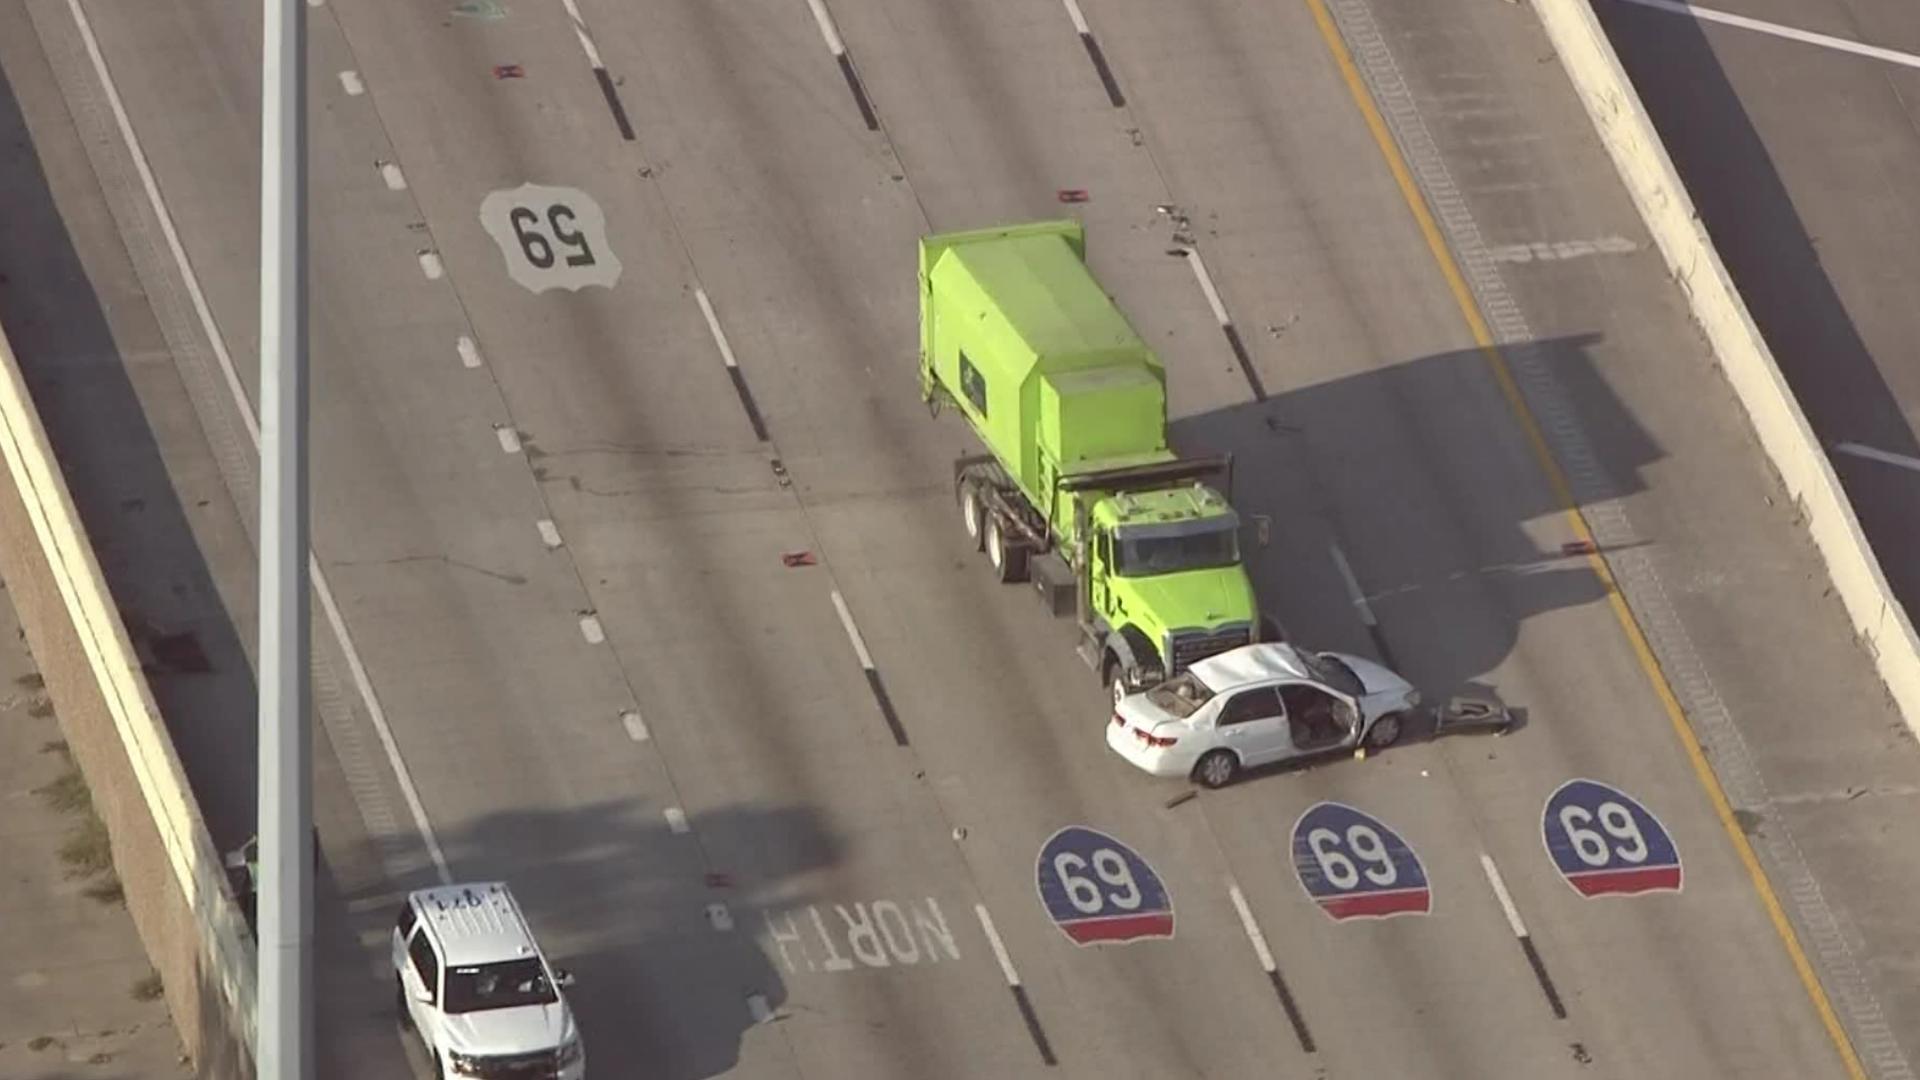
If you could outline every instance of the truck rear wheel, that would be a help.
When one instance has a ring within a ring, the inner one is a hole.
[[[1008,542],[1003,521],[997,514],[987,520],[985,540],[988,556],[998,579],[1003,583],[1024,581],[1027,576],[1028,551],[1023,545]]]
[[[971,479],[961,480],[958,496],[964,528],[976,551],[982,550],[985,545],[985,528],[987,511],[982,500],[977,482]]]

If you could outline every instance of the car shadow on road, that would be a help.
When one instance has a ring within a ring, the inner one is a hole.
[[[1558,496],[1485,353],[1473,348],[1428,356],[1308,386],[1276,390],[1271,398],[1179,420],[1173,427],[1174,444],[1185,453],[1231,453],[1234,460],[1233,502],[1247,524],[1244,551],[1263,608],[1276,611],[1287,636],[1301,645],[1374,657],[1400,670],[1433,704],[1457,695],[1488,696],[1487,678],[1513,651],[1523,622],[1542,614],[1605,601],[1606,586],[1581,553],[1560,546],[1572,540]],[[1523,392],[1540,423],[1580,432],[1593,452],[1577,463],[1559,462],[1584,506],[1643,490],[1642,471],[1662,454],[1594,369],[1590,349],[1598,337],[1584,335],[1529,342]]]
[[[1853,442],[1908,457],[1920,457],[1920,441],[1823,264],[1818,240],[1811,235],[1768,149],[1699,21],[1625,3],[1604,3],[1594,7],[1749,310],[1844,485],[1871,544],[1879,552],[1902,552],[1920,532],[1920,500],[1914,499],[1914,476],[1897,467],[1830,452],[1836,443]],[[1883,557],[1882,568],[1895,592],[1910,609],[1920,594],[1920,560]],[[1910,290],[1902,286],[1896,298],[1863,285],[1855,305],[1903,302]],[[1883,363],[1904,363],[1905,356],[1885,356]],[[1905,280],[1895,267],[1891,280]]]

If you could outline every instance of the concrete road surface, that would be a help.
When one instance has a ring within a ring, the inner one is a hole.
[[[324,624],[321,722],[339,770],[339,831],[372,837],[353,925],[375,947],[391,893],[445,876],[510,878],[551,950],[581,976],[575,995],[596,1073],[707,1076],[1823,1076],[1848,1072],[1816,985],[1797,971],[1791,927],[1831,914],[1772,806],[1753,750],[1826,718],[1793,765],[1798,792],[1871,760],[1890,773],[1915,764],[1803,541],[1524,6],[1144,1],[978,5],[892,0],[427,5],[327,0],[312,17],[316,547],[340,622]],[[1504,740],[1438,739],[1176,802],[1185,785],[1146,780],[1103,748],[1103,694],[1029,595],[991,584],[952,510],[951,459],[975,447],[955,416],[930,417],[915,393],[913,240],[926,231],[1069,213],[1086,219],[1094,270],[1167,361],[1178,444],[1236,454],[1235,503],[1271,527],[1248,551],[1262,595],[1301,642],[1390,657],[1433,696],[1497,692],[1526,722]],[[96,66],[107,69],[150,174],[108,188],[194,414],[239,506],[250,491],[242,389],[252,384],[256,22],[243,4],[25,1],[99,169],[125,177],[126,138]],[[1080,947],[1053,925],[1039,900],[1048,838],[1080,824],[1135,852],[1106,895],[1124,899],[1148,868],[1173,901],[1172,939]],[[1682,889],[1588,900],[1565,881],[1542,845],[1547,798],[1573,778],[1603,780],[1645,810],[1612,834],[1624,853],[1668,835],[1683,864]],[[1334,921],[1304,890],[1294,824],[1326,802],[1401,840],[1374,880],[1426,881],[1426,914]],[[1606,562],[1563,553],[1577,499]],[[198,760],[196,784],[246,786],[244,767]],[[1755,877],[1741,823],[1792,895]],[[365,1001],[388,993],[369,962]]]

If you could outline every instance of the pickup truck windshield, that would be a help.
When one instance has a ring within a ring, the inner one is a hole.
[[[1128,529],[1117,530],[1115,538],[1115,570],[1120,576],[1139,577],[1232,566],[1239,562],[1236,528],[1229,525],[1222,527],[1196,526],[1191,532],[1159,533],[1146,536],[1130,535]]]
[[[547,979],[543,966],[535,957],[481,965],[450,968],[446,974],[444,1011],[450,1014],[465,1013],[493,1009],[554,1003],[557,998]]]

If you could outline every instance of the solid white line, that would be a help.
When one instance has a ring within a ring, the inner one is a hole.
[[[407,184],[403,172],[397,164],[390,162],[380,162],[380,170],[383,180],[390,190],[399,191],[407,189]]]
[[[444,270],[442,262],[438,253],[431,250],[426,250],[418,253],[418,260],[423,273],[429,280],[438,280],[443,274]]]
[[[1231,325],[1230,318],[1197,249],[1189,247],[1185,249],[1185,254],[1218,323],[1223,327]]]
[[[339,72],[339,79],[346,94],[350,96],[358,96],[364,93],[365,89],[363,82],[357,72],[347,70]]]
[[[841,594],[838,590],[833,590],[830,595],[839,617],[863,668],[869,670],[875,670],[876,666]]]
[[[735,355],[707,295],[703,289],[696,287],[695,293],[696,299],[724,361],[729,369],[738,367]]]
[[[1369,627],[1378,626],[1373,612],[1342,549],[1336,544],[1330,544],[1330,551],[1352,600],[1364,623]]]
[[[511,425],[496,425],[494,429],[502,451],[510,454],[519,452],[522,447],[517,431]]]
[[[675,834],[685,834],[690,832],[690,825],[683,809],[677,806],[664,808],[663,815],[671,832]]]
[[[1009,987],[1017,987],[1021,985],[1019,977],[1008,952],[995,927],[989,912],[984,904],[976,903],[975,907],[976,913]]]
[[[549,519],[541,519],[536,522],[536,527],[542,539],[543,544],[550,549],[562,546],[563,541],[555,522]]]
[[[1504,883],[1502,876],[1490,855],[1482,853],[1479,860],[1514,935],[1518,938],[1527,938],[1528,934],[1517,909]]]
[[[477,346],[472,338],[462,334],[457,340],[456,347],[464,366],[468,368],[480,368],[482,361]]]
[[[68,5],[123,139],[206,337],[218,363],[256,453],[260,443],[259,424],[231,356],[181,242],[88,19],[78,0],[68,0]],[[353,643],[318,559],[309,551],[310,575],[324,614],[348,664],[349,670],[423,843],[443,884],[452,883],[452,875],[363,663]]]
[[[1083,36],[1087,36],[1091,33],[1087,22],[1076,0],[1064,0],[1065,6],[1077,33]]]
[[[577,36],[591,66],[596,69],[603,69],[604,67],[593,41],[586,28],[584,20],[578,8],[575,0],[562,0],[564,8],[571,19]]]
[[[604,643],[606,639],[603,627],[596,615],[588,614],[580,617],[579,624],[584,638],[589,644],[598,645]]]
[[[1822,47],[1914,68],[1920,68],[1920,56],[1738,15],[1669,0],[1621,0],[1625,2],[1750,30],[1802,43]]]
[[[622,722],[631,740],[635,742],[647,742],[650,738],[650,733],[638,711],[627,711],[622,714]]]
[[[1834,445],[1835,451],[1916,471],[1920,471],[1920,458],[1913,457],[1880,450],[1855,443],[1848,442]]]
[[[1238,885],[1229,880],[1229,897],[1238,914],[1243,927],[1252,945],[1263,971],[1270,973],[1276,972],[1277,967],[1263,934],[1258,926]]]
[[[824,0],[808,0],[809,6],[831,53],[837,59],[845,53],[845,47],[832,18],[825,5]]]

